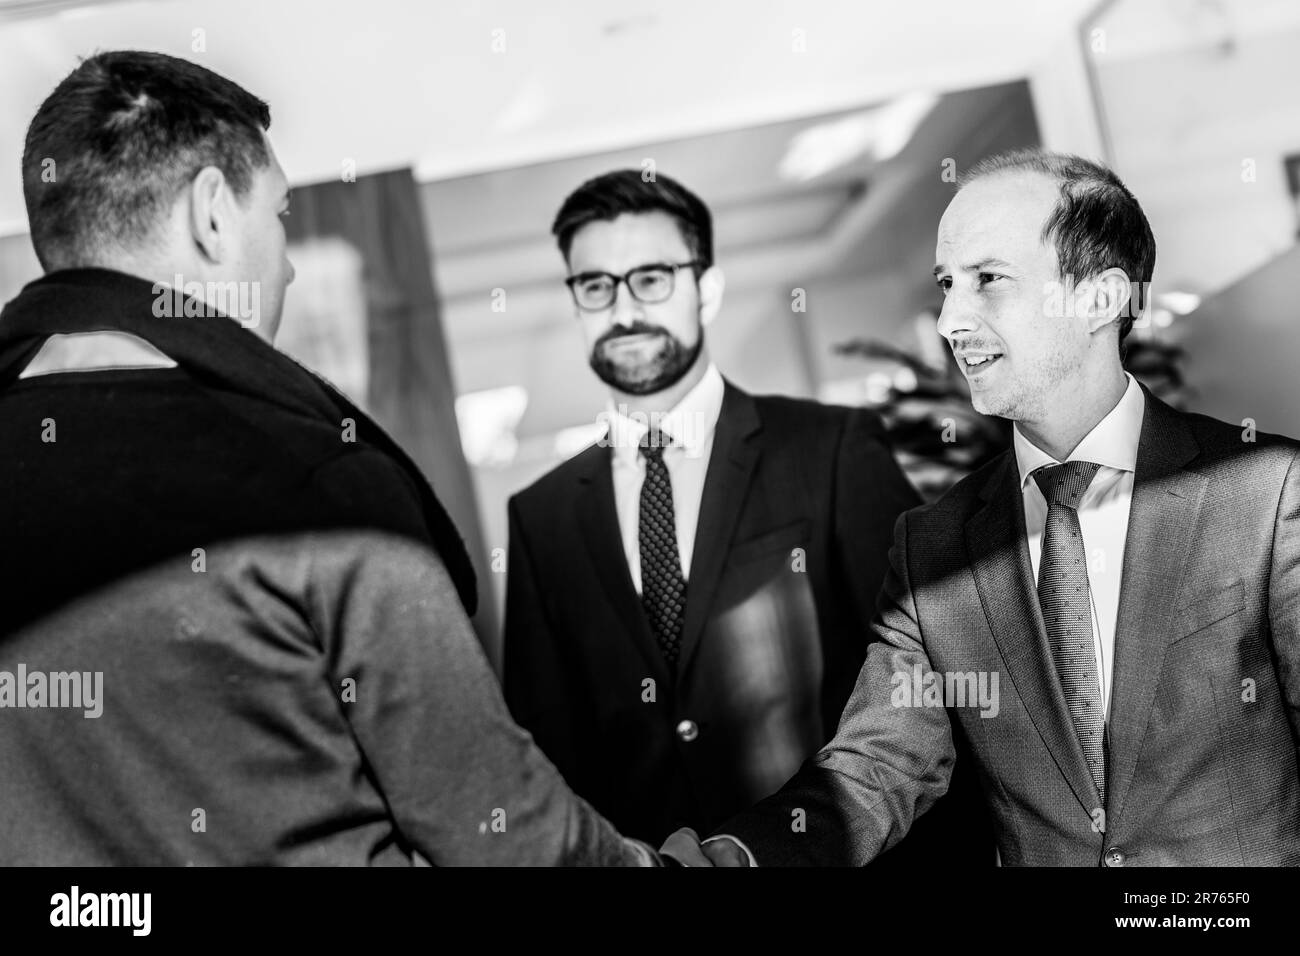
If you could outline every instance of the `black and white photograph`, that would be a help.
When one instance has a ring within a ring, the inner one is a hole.
[[[925,932],[986,920],[1009,939],[1201,936],[1226,949],[1284,924],[1283,873],[1300,863],[1300,3],[1290,0],[159,0],[0,0],[0,874],[4,923],[43,940],[216,942],[212,920],[267,924],[247,939],[315,941],[284,919],[311,910],[310,933],[341,943],[328,917],[392,909],[413,934],[435,919],[520,930],[526,901],[565,926],[636,913],[617,932],[677,943],[680,917],[707,922],[716,938],[855,911],[906,914]],[[751,877],[579,875],[603,868],[759,868]],[[372,867],[421,868],[408,878],[321,875]]]

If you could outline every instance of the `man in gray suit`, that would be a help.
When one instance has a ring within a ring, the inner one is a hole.
[[[686,865],[862,864],[894,844],[949,786],[956,737],[969,742],[1005,865],[1300,865],[1300,473],[1296,442],[1170,408],[1122,371],[1121,343],[1144,306],[1155,257],[1154,237],[1139,204],[1111,171],[1076,157],[1025,151],[997,157],[975,167],[939,223],[935,275],[946,297],[938,325],[968,379],[975,409],[1015,421],[1014,447],[935,502],[902,515],[873,626],[877,635],[835,736],[781,791],[731,820],[700,847],[689,830],[675,833],[664,847]]]

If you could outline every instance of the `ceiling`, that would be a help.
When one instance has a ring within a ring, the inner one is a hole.
[[[992,152],[1039,142],[1028,85],[1018,82],[946,94],[931,105],[896,154],[856,154],[805,182],[780,175],[783,161],[807,134],[879,112],[871,109],[840,112],[661,142],[644,142],[618,150],[426,183],[421,188],[421,200],[458,394],[521,385],[532,398],[515,434],[548,438],[603,406],[602,386],[586,369],[550,224],[564,196],[593,175],[654,160],[657,172],[678,178],[708,204],[714,216],[715,258],[726,275],[726,320],[711,327],[711,350],[731,372],[761,390],[803,392],[836,375],[840,364],[828,358],[834,341],[862,336],[890,338],[900,324],[937,298],[931,273],[935,227],[954,187],[941,178],[945,159],[961,171]],[[806,380],[766,379],[791,366],[771,350],[797,348],[801,340],[810,351]],[[790,289],[804,288],[817,305],[804,323],[791,321]],[[861,376],[860,362],[845,362],[853,375]]]
[[[43,98],[80,57],[101,49],[142,48],[188,57],[229,76],[272,103],[272,138],[292,183],[335,179],[349,159],[360,173],[412,165],[428,181],[776,122],[887,101],[903,93],[963,89],[1021,78],[1096,5],[1096,0],[1008,0],[976,5],[962,0],[798,0],[712,0],[708,3],[668,0],[651,5],[630,0],[570,0],[542,5],[528,0],[369,1],[361,7],[346,0],[149,0],[79,3],[74,0],[0,0],[0,156],[18,157],[27,123]],[[0,184],[0,234],[26,231],[19,179],[13,165]]]
[[[1090,41],[1102,56],[1101,63],[1130,60],[1192,50],[1225,52],[1243,40],[1292,31],[1300,24],[1300,5],[1293,0],[1111,0],[1089,23]]]
[[[562,283],[563,265],[550,232],[550,223],[565,196],[588,178],[618,168],[637,168],[652,159],[658,172],[676,177],[705,200],[713,216],[717,262],[725,264],[728,290],[781,286],[788,278],[847,276],[899,266],[913,272],[918,242],[928,262],[918,274],[925,279],[935,223],[949,196],[940,178],[942,160],[951,157],[962,170],[986,154],[1009,125],[1019,146],[1037,142],[1028,90],[1021,82],[943,95],[928,108],[900,150],[887,158],[857,153],[805,182],[781,176],[782,160],[801,137],[852,118],[874,115],[871,109],[833,113],[663,142],[644,142],[622,149],[423,184],[422,198],[447,335],[460,346],[545,324],[571,324],[571,305]],[[509,309],[494,308],[493,289],[509,290]]]

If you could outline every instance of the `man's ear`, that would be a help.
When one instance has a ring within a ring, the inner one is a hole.
[[[232,225],[229,210],[231,190],[221,170],[211,165],[200,170],[188,188],[189,210],[188,224],[193,241],[205,258],[213,262],[221,262],[229,246],[229,235]]]
[[[700,297],[700,317],[702,326],[708,326],[716,317],[721,308],[725,287],[725,277],[720,267],[713,265],[700,275],[698,282]]]
[[[1084,299],[1086,309],[1080,312],[1087,317],[1089,334],[1094,333],[1125,316],[1136,303],[1131,304],[1133,293],[1132,285],[1125,271],[1117,267],[1106,270],[1089,281]]]

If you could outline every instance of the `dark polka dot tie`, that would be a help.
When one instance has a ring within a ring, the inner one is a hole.
[[[1049,506],[1043,537],[1038,584],[1038,594],[1057,673],[1088,767],[1103,801],[1105,797],[1104,713],[1095,651],[1085,550],[1077,508],[1100,466],[1092,462],[1072,461],[1035,470],[1033,476]]]
[[[666,448],[673,440],[665,433],[651,430],[640,442],[641,453],[645,460],[645,476],[641,487],[638,531],[642,586],[642,602],[652,630],[670,668],[675,668],[679,654],[686,599],[686,583],[683,576],[677,541],[671,482],[663,457]]]

